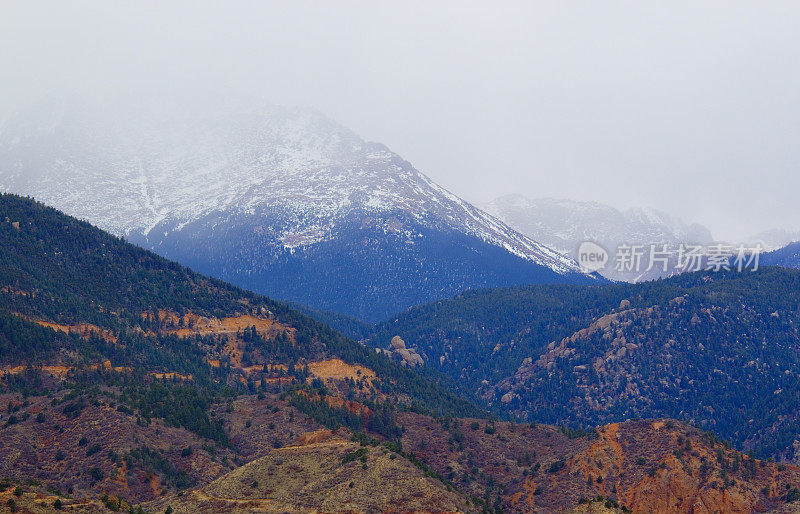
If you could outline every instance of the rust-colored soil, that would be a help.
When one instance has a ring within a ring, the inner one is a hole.
[[[336,358],[327,360],[308,363],[308,370],[314,378],[319,378],[325,380],[338,380],[351,379],[355,381],[364,380],[371,384],[376,376],[375,372],[368,368],[358,365],[353,365],[346,363],[340,359]]]
[[[19,316],[39,325],[47,327],[57,331],[70,334],[71,333],[76,334],[83,338],[87,339],[93,334],[98,336],[108,341],[116,343],[118,338],[111,332],[103,329],[95,325],[82,323],[81,324],[69,325],[58,324],[41,320],[33,319],[19,315]]]
[[[240,331],[254,327],[259,334],[271,339],[281,333],[286,333],[293,342],[296,330],[292,327],[280,323],[275,320],[248,315],[222,318],[223,319],[202,317],[192,313],[188,313],[182,318],[173,313],[163,310],[159,312],[159,317],[162,322],[174,327],[166,330],[167,333],[176,335],[180,337],[189,337],[195,335],[234,335]]]

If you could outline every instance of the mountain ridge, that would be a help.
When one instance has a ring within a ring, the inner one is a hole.
[[[588,287],[555,285],[527,286],[469,291],[451,299],[415,307],[376,326],[368,343],[382,349],[396,335],[421,355],[426,365],[444,372],[470,390],[478,392],[498,412],[554,423],[596,424],[631,418],[667,416],[691,421],[765,457],[797,458],[799,420],[792,406],[800,392],[800,364],[795,349],[800,339],[796,326],[798,271],[764,266],[757,271],[697,272],[646,283]]]
[[[126,108],[114,103],[54,103],[6,120],[0,130],[0,189],[35,197],[174,260],[188,264],[206,273],[246,287],[257,274],[271,287],[257,289],[261,293],[375,321],[419,301],[390,297],[384,306],[370,310],[400,273],[401,293],[414,289],[423,300],[445,297],[471,287],[538,282],[596,282],[572,260],[536,242],[442,188],[382,144],[366,142],[352,132],[315,111],[282,108],[231,97],[217,103],[195,99],[144,101]],[[343,294],[334,287],[360,277],[357,270],[334,260],[314,260],[321,253],[348,255],[366,245],[407,259],[405,267],[392,270],[389,263],[373,260],[370,291],[350,289]],[[311,275],[319,283],[315,295],[281,287],[281,277],[300,282]],[[504,281],[498,270],[508,266],[526,269]],[[208,256],[208,267],[202,266],[192,255]],[[447,249],[437,258],[435,248],[439,244]],[[351,239],[339,244],[338,236]],[[339,273],[328,280],[329,271]]]
[[[253,510],[343,510],[367,512],[421,508],[435,512],[581,512],[588,504],[615,512],[686,509],[695,504],[740,511],[788,508],[800,495],[800,468],[757,460],[734,450],[709,433],[671,420],[639,420],[589,429],[501,422],[453,393],[457,385],[426,368],[407,369],[309,319],[284,305],[201,275],[29,199],[0,194],[0,405],[0,499],[6,508],[36,512],[63,509],[93,512],[239,512]]]
[[[655,209],[636,207],[622,210],[597,202],[547,198],[532,199],[520,194],[511,194],[494,199],[485,205],[486,210],[519,231],[575,259],[579,259],[578,251],[581,243],[589,241],[599,244],[610,255],[609,263],[599,272],[608,279],[632,282],[656,279],[674,274],[675,270],[653,270],[637,269],[630,271],[614,269],[615,258],[621,246],[641,246],[645,251],[642,261],[647,265],[650,245],[668,245],[674,248],[680,245],[711,245],[714,241],[711,232],[705,227],[696,223],[689,224],[674,216]]]

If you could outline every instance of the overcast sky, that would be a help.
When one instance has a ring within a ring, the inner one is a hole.
[[[617,207],[652,206],[709,226],[717,237],[735,239],[768,228],[800,228],[800,1],[541,2],[410,2],[346,1],[292,2],[53,2],[3,1],[0,19],[0,117],[44,91],[66,88],[92,93],[112,88],[222,86],[242,90],[279,104],[309,106],[321,110],[369,140],[383,142],[448,189],[478,203],[508,193],[602,201]]]

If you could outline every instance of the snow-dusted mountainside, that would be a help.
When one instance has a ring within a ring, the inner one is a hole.
[[[782,229],[772,229],[752,235],[748,239],[749,245],[760,245],[766,251],[773,251],[778,250],[796,242],[800,241],[800,231],[793,231]]]
[[[205,272],[266,294],[373,320],[418,303],[457,293],[464,288],[532,282],[591,281],[572,260],[523,235],[443,189],[383,145],[364,141],[352,132],[314,111],[281,108],[240,98],[150,100],[131,103],[112,100],[60,98],[5,120],[0,127],[0,190],[29,195]]]
[[[597,242],[612,254],[610,264],[601,272],[604,276],[616,280],[636,281],[671,274],[665,273],[619,272],[613,268],[614,249],[622,245],[651,245],[710,244],[714,241],[708,229],[698,224],[686,224],[681,220],[663,212],[651,209],[636,208],[622,211],[600,203],[545,198],[530,199],[518,194],[497,198],[484,207],[487,211],[522,233],[565,254],[577,258],[577,250],[583,241]]]

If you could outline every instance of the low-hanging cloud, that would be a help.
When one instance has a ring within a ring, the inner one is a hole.
[[[311,105],[369,139],[384,142],[440,183],[471,200],[482,201],[510,192],[602,201],[619,207],[650,205],[708,225],[718,237],[734,239],[768,228],[800,229],[800,146],[800,5],[795,2],[482,2],[17,2],[4,4],[0,27],[0,118],[44,93],[64,89],[91,95],[114,90],[228,88],[283,104]]]

